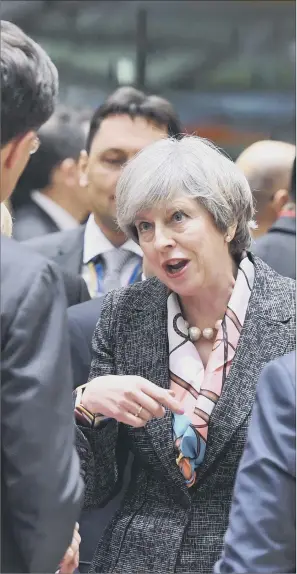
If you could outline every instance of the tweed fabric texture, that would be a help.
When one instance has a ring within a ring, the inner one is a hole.
[[[114,573],[178,573],[195,572],[199,574],[209,574],[221,552],[227,524],[236,472],[243,450],[258,378],[261,370],[268,361],[295,349],[295,282],[278,275],[259,259],[249,254],[255,265],[255,281],[245,321],[233,361],[220,398],[211,415],[206,453],[197,476],[197,483],[190,489],[186,488],[183,477],[175,462],[176,454],[173,443],[171,414],[167,411],[164,418],[150,421],[145,428],[135,429],[112,420],[104,421],[95,429],[77,428],[77,446],[81,459],[83,475],[86,481],[85,506],[90,508],[101,505],[113,495],[119,480],[118,454],[130,450],[134,455],[131,481],[121,506],[100,540],[91,565],[91,572]],[[90,379],[104,374],[140,375],[164,388],[169,387],[166,287],[155,278],[108,294],[105,299],[101,317],[93,338],[93,357]]]

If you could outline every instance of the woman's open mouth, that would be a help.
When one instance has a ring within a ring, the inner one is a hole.
[[[167,274],[173,277],[177,277],[181,275],[185,270],[189,262],[189,260],[185,259],[172,259],[167,261],[162,265]]]

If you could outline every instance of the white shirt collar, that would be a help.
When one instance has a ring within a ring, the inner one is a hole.
[[[103,233],[100,228],[96,223],[94,218],[94,214],[91,214],[88,219],[85,230],[84,238],[84,242],[83,263],[85,264],[95,257],[113,249],[114,249],[114,245],[109,241]],[[143,256],[142,251],[138,244],[133,241],[132,239],[128,239],[120,248],[131,252],[141,257]]]
[[[61,231],[73,229],[79,226],[79,222],[68,212],[47,196],[36,190],[31,193],[31,197],[34,202],[50,217]]]

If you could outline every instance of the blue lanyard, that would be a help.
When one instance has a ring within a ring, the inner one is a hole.
[[[103,280],[104,279],[103,266],[100,262],[95,265],[94,265],[96,273],[97,279],[97,293],[104,293]]]
[[[95,265],[93,264],[96,273],[97,283],[97,294],[104,293],[104,278],[103,267],[102,263],[98,263]],[[128,282],[128,286],[134,284],[142,268],[142,261],[141,261],[139,262],[138,262],[132,273]]]
[[[140,261],[136,266],[129,280],[128,285],[132,285],[136,280],[138,276],[141,271],[142,267],[142,261]]]

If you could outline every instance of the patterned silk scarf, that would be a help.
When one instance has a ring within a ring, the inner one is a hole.
[[[185,479],[187,487],[194,486],[196,479],[196,471],[203,461],[206,449],[209,421],[212,411],[219,399],[233,360],[245,318],[254,281],[254,265],[246,255],[240,263],[234,288],[221,326],[218,332],[205,370],[198,352],[196,348],[189,338],[176,293],[170,293],[167,301],[168,321],[169,359],[170,381],[171,389],[175,391],[176,397],[182,404],[185,412],[183,415],[173,415],[173,439],[179,455],[176,461]]]

